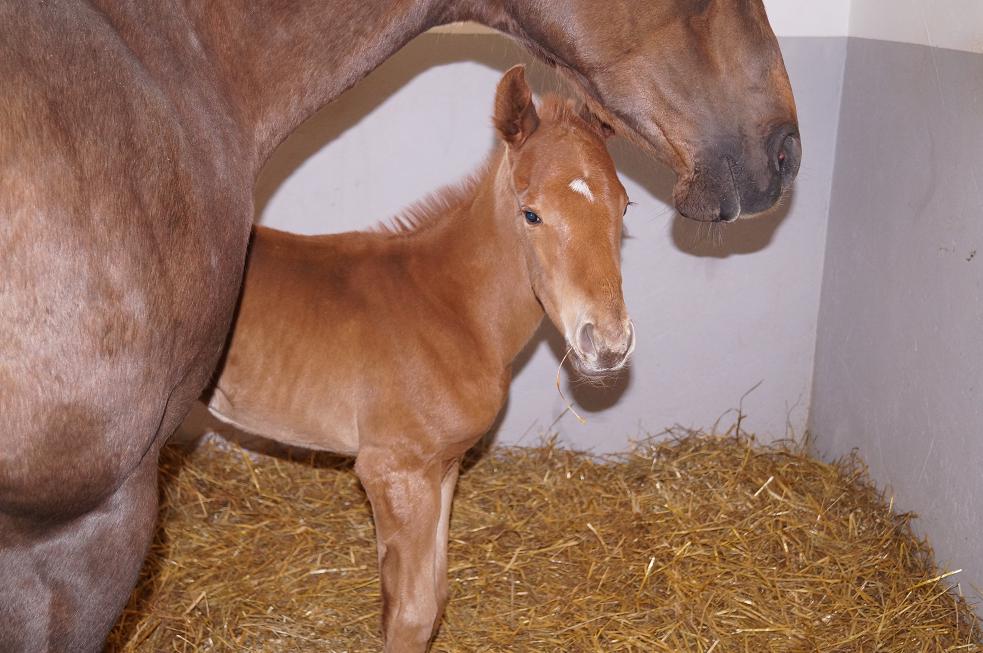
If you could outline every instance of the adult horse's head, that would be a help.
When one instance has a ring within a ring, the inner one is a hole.
[[[552,2],[516,2],[505,22],[495,25],[514,34],[531,49],[566,73],[582,91],[592,110],[624,136],[653,153],[677,173],[674,202],[681,215],[700,221],[728,221],[771,208],[798,172],[801,153],[795,105],[779,47],[760,0],[559,0]]]
[[[602,375],[622,369],[635,346],[634,330],[623,299],[620,260],[622,220],[629,201],[602,139],[604,127],[588,114],[580,115],[570,104],[557,98],[547,98],[538,112],[520,66],[508,70],[497,87],[494,122],[507,151],[502,163],[503,189],[510,198],[502,215],[510,229],[518,229],[530,282],[535,295],[556,327],[563,333],[573,352],[578,369],[589,377]]]

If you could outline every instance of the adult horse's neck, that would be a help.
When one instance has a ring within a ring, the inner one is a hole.
[[[523,227],[509,180],[504,148],[500,148],[482,170],[472,192],[458,197],[450,207],[429,219],[433,221],[420,232],[408,237],[406,244],[428,294],[436,297],[467,325],[480,351],[488,355],[494,363],[507,367],[525,346],[541,322],[544,312],[533,291],[525,258],[521,232]]]
[[[339,0],[328,2],[284,2],[280,0],[219,0],[203,3],[198,0],[184,0],[193,18],[198,35],[213,53],[229,104],[236,111],[247,142],[252,139],[258,167],[276,145],[308,116],[350,87],[415,36],[437,23],[440,0]]]
[[[247,150],[253,151],[257,170],[274,148],[307,117],[348,89],[411,39],[433,26],[453,21],[476,20],[517,37],[544,59],[557,60],[549,48],[550,35],[526,27],[517,17],[528,0],[510,2],[507,10],[496,0],[337,0],[330,2],[284,2],[280,0],[256,0],[247,3],[234,0],[217,0],[203,3],[198,0],[178,0],[185,3],[199,39],[208,46],[230,109],[241,126]]]

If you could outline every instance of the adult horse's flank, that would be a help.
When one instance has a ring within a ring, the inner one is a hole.
[[[359,233],[306,237],[256,227],[247,263],[243,292],[225,363],[208,406],[216,416],[247,430],[289,444],[357,455],[355,469],[371,501],[376,527],[383,595],[383,623],[387,651],[421,652],[435,631],[447,596],[447,543],[450,508],[461,457],[487,431],[506,399],[512,360],[533,335],[545,312],[566,337],[582,370],[589,374],[608,373],[624,366],[635,339],[622,297],[620,267],[621,222],[628,200],[600,136],[601,125],[579,117],[568,104],[551,97],[538,113],[519,66],[504,75],[496,94],[494,123],[504,143],[475,177],[458,188],[444,191],[409,213],[408,225],[389,233]]]
[[[340,0],[313,2],[211,0],[50,0],[0,3],[0,360],[0,651],[97,651],[133,587],[151,535],[156,512],[155,474],[158,451],[204,387],[220,355],[235,305],[253,214],[252,189],[256,174],[271,150],[305,118],[349,87],[416,35],[436,24],[472,18],[510,34],[566,75],[602,118],[673,167],[680,177],[675,191],[679,211],[696,219],[719,220],[766,208],[790,182],[798,165],[795,109],[778,47],[759,0]]]

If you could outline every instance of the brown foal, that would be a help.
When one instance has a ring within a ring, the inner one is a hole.
[[[386,651],[423,651],[436,630],[447,595],[446,562],[449,514],[461,456],[485,434],[506,400],[512,360],[531,338],[545,314],[564,333],[583,374],[606,374],[624,367],[635,341],[622,296],[620,266],[621,222],[628,200],[602,139],[601,125],[555,97],[536,109],[520,66],[505,73],[496,92],[494,122],[503,144],[476,176],[412,209],[402,226],[387,231],[305,237],[257,227],[253,237],[240,307],[225,365],[208,405],[218,418],[280,442],[356,456],[355,469],[372,504],[379,549]]]

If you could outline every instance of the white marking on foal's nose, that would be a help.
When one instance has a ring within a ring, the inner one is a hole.
[[[572,190],[586,197],[590,202],[594,202],[594,196],[590,188],[584,179],[576,178],[569,183],[568,187]]]

